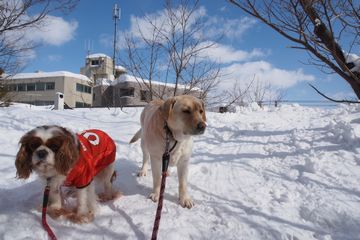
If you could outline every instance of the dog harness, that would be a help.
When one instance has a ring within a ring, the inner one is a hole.
[[[100,130],[94,129],[89,129],[77,134],[77,136],[80,146],[80,151],[78,160],[67,176],[64,185],[67,186],[74,186],[78,188],[82,188],[88,186],[91,182],[94,177],[102,170],[113,162],[115,161],[116,150],[116,146],[113,140],[104,132]]]

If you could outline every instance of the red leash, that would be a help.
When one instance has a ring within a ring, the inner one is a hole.
[[[159,199],[158,205],[156,213],[156,216],[154,222],[153,230],[151,240],[155,240],[157,239],[157,235],[160,223],[162,209],[163,203],[163,198],[166,181],[166,177],[167,173],[166,172],[164,173],[163,171],[162,176],[161,185]]]
[[[49,184],[47,184],[44,191],[43,201],[42,214],[42,224],[44,228],[47,232],[50,239],[53,240],[57,240],[56,236],[55,235],[47,223],[46,218],[47,207],[48,203],[50,188]]]
[[[162,175],[160,192],[157,210],[156,212],[156,216],[154,222],[153,230],[151,240],[155,240],[157,239],[157,235],[160,223],[161,215],[163,204],[163,200],[165,187],[166,183],[167,171],[169,163],[170,157],[170,153],[175,147],[177,143],[177,141],[175,141],[175,143],[171,149],[169,151],[170,141],[170,136],[172,136],[172,134],[170,130],[167,125],[165,123],[166,139],[165,151],[162,157]]]

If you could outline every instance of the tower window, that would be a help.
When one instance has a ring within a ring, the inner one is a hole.
[[[91,60],[91,64],[92,66],[96,66],[100,65],[100,61],[97,59],[93,59],[95,60]]]
[[[134,97],[134,88],[120,88],[120,97],[124,97],[126,96],[130,97]]]

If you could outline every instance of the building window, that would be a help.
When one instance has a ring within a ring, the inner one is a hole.
[[[55,83],[53,82],[46,82],[45,85],[46,90],[54,90],[55,88]]]
[[[42,91],[46,89],[47,90],[54,90],[55,88],[55,83],[53,82],[45,82],[47,83],[42,82],[39,82],[35,83],[29,83],[11,84],[7,85],[8,92],[9,91]]]
[[[7,85],[8,92],[9,91],[17,91],[17,85],[15,84],[11,84]]]
[[[87,93],[91,94],[91,88],[92,87],[81,84],[77,83],[76,86],[76,91],[81,92]]]
[[[33,104],[39,106],[41,106],[54,105],[54,101],[34,101]]]
[[[17,87],[17,91],[26,91],[26,84],[18,84]]]
[[[141,101],[144,101],[149,102],[151,99],[151,95],[149,90],[140,90],[140,97]]]
[[[44,91],[45,89],[45,83],[43,82],[37,82],[35,86],[36,87],[36,91]]]
[[[120,88],[120,97],[128,96],[129,97],[134,97],[134,88]]]
[[[76,108],[78,108],[91,107],[91,105],[83,102],[76,102],[75,105]]]
[[[94,66],[98,66],[100,63],[101,62],[97,59],[93,59],[95,60],[91,60],[91,65]]]
[[[28,83],[27,86],[27,91],[35,91],[35,83]]]
[[[77,82],[76,87],[76,91],[81,92],[83,92],[83,85],[82,84],[78,84]]]

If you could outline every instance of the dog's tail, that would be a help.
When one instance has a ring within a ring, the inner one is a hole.
[[[129,144],[130,142],[130,144],[135,142],[139,139],[141,138],[141,129],[139,129],[130,141]]]

